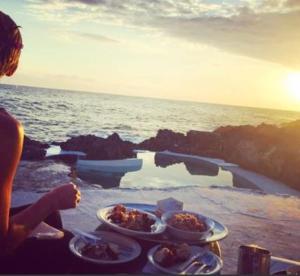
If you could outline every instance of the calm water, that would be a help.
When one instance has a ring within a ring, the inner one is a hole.
[[[197,130],[212,130],[223,125],[236,125],[249,124],[256,125],[263,122],[278,124],[294,120],[300,119],[300,113],[295,112],[241,107],[189,102],[123,96],[69,91],[16,86],[0,85],[0,105],[16,116],[24,125],[26,134],[32,138],[46,142],[63,141],[72,136],[87,134],[93,134],[104,137],[114,132],[118,132],[123,139],[139,142],[156,134],[158,129],[165,128],[180,132],[185,132],[192,129]]]
[[[77,169],[77,177],[93,185],[98,185],[105,189],[112,188],[145,189],[191,187],[189,186],[206,187],[214,186],[219,187],[238,187],[259,189],[258,188],[248,183],[242,179],[234,176],[231,172],[224,170],[213,164],[199,160],[190,160],[186,158],[176,157],[158,153],[148,152],[139,152],[136,158],[143,159],[142,167],[138,167],[136,171],[126,172],[126,168],[122,167],[119,168],[119,172],[115,172],[116,168],[114,166],[111,172],[109,168],[102,168],[98,167],[97,170],[91,171],[93,170]]]
[[[187,187],[232,187],[258,189],[253,183],[210,162],[193,158],[151,152],[145,151],[137,153],[138,162],[135,158],[130,165],[119,164],[121,163],[115,160],[113,165],[104,165],[95,167],[87,166],[81,166],[77,163],[72,165],[51,160],[47,160],[40,162],[21,162],[13,186],[14,191],[19,190],[44,192],[69,181],[71,175],[71,180],[75,183],[82,189],[101,188],[108,189],[112,188],[123,189],[163,189]]]

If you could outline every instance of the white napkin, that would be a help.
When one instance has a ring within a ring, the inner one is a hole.
[[[29,237],[34,237],[38,239],[60,239],[64,237],[64,232],[61,231],[55,228],[44,222],[42,222],[30,233]]]

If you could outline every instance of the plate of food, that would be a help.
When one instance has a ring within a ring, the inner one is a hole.
[[[216,220],[210,219],[214,222],[214,226],[210,233],[197,239],[188,240],[184,239],[181,241],[196,245],[207,244],[215,242],[226,238],[228,234],[228,230],[226,226]],[[174,237],[168,232],[167,228],[165,232],[163,230],[161,234],[149,235],[137,235],[136,237],[140,239],[145,240],[152,242],[159,243],[166,243],[174,241]],[[135,209],[152,214],[152,215],[156,216],[157,212],[157,205],[152,204],[136,203],[120,203],[127,208]],[[113,229],[101,219],[102,223],[97,228],[97,230],[108,230]],[[113,208],[115,205],[115,204],[108,206]],[[127,234],[126,230],[123,234]],[[176,240],[182,240],[177,238],[176,238]],[[135,235],[130,232],[133,236]],[[98,214],[99,215],[99,209]]]
[[[77,235],[72,238],[69,243],[69,247],[72,253],[76,256],[86,261],[97,264],[106,265],[120,264],[129,262],[137,258],[141,253],[141,247],[138,242],[128,237],[125,237],[117,233],[108,232],[104,231],[96,231],[89,233],[96,238],[95,239],[87,238],[84,236]]]
[[[151,236],[158,235],[164,232],[167,226],[154,214],[136,208],[128,207],[122,204],[119,204],[111,206],[98,210],[97,215],[100,221],[101,221],[110,228],[114,230],[123,234],[136,237],[137,236]]]
[[[170,211],[163,214],[161,218],[164,223],[166,223],[169,234],[175,238],[183,240],[196,240],[205,239],[205,237],[209,236],[215,225],[214,221],[207,217],[197,213],[189,211]]]
[[[157,269],[161,272],[169,274],[194,274],[209,275],[217,273],[222,269],[223,263],[221,259],[216,255],[210,251],[204,248],[197,246],[193,245],[189,245],[186,243],[171,243],[167,244],[162,244],[154,246],[148,253],[148,259],[151,264]]]

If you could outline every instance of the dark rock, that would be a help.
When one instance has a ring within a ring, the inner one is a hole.
[[[182,163],[182,160],[179,158],[175,156],[172,156],[159,153],[156,153],[154,157],[154,160],[156,167],[160,167],[165,168],[170,166],[176,164]]]
[[[89,151],[89,149],[101,144],[104,143],[105,138],[101,138],[94,135],[85,135],[87,136],[82,135],[81,136],[73,137],[69,139],[65,142],[59,143],[60,147],[64,150],[81,151],[85,152]]]
[[[163,130],[159,130],[156,136],[146,140],[139,144],[139,148],[154,151],[161,151],[165,150],[176,151],[180,148],[184,148],[186,142],[185,139],[185,135],[181,133],[173,132],[172,130],[164,129]]]
[[[42,160],[44,159],[46,154],[46,150],[49,146],[48,144],[42,143],[38,141],[28,138],[30,137],[25,136],[24,139],[23,150],[21,158],[21,160],[28,160],[32,161],[37,160]]]
[[[127,141],[122,140],[116,132],[110,136],[105,139],[105,138],[98,137],[94,135],[89,135],[83,136],[73,137],[65,142],[59,144],[63,150],[68,150],[81,151],[87,153],[87,159],[94,160],[109,160],[118,159],[131,158],[136,157],[136,153],[132,152],[135,147],[135,144]]]
[[[291,186],[300,190],[300,120],[280,127],[273,125],[262,124],[256,127],[254,126],[231,126],[218,128],[215,132],[221,136],[223,146],[222,153],[222,157],[227,161],[235,163],[243,167],[281,181]]]
[[[281,181],[291,186],[300,190],[300,120],[280,126],[265,124],[261,124],[257,126],[246,125],[240,126],[229,126],[221,127],[212,132],[196,131],[189,131],[186,135],[168,130],[159,130],[156,136],[146,140],[139,144],[139,148],[155,151],[169,150],[174,152],[204,156],[221,158],[228,162],[236,163],[242,167],[262,174]],[[156,162],[165,163],[157,158]],[[171,163],[176,162],[171,159]]]
[[[280,127],[268,124],[263,124],[256,126],[247,125],[241,126],[229,126],[221,127],[212,132],[196,131],[190,131],[185,134],[175,132],[165,129],[159,130],[156,136],[148,139],[137,145],[128,141],[124,141],[115,133],[106,138],[102,138],[92,135],[80,136],[71,138],[65,142],[59,144],[63,150],[69,150],[82,151],[87,154],[87,159],[102,160],[122,159],[136,157],[134,149],[144,149],[154,151],[162,151],[166,150],[181,153],[222,158],[226,161],[238,164],[242,167],[265,175],[283,182],[291,186],[300,190],[300,120],[286,124]],[[22,160],[40,160],[44,158],[48,146],[25,136]],[[155,163],[161,166],[167,166],[171,164],[177,163],[177,160],[166,160],[156,155]]]
[[[196,175],[213,176],[217,176],[219,172],[219,168],[218,165],[208,164],[205,163],[200,161],[201,162],[193,162],[185,161],[184,164],[186,168],[187,171],[192,175]]]
[[[151,138],[144,141],[140,144],[140,148],[155,151],[162,151],[167,150],[175,152],[182,153],[198,155],[215,157],[220,155],[220,151],[222,147],[222,145],[219,134],[210,132],[198,131],[191,130],[185,135],[181,133],[174,132],[171,130],[165,130],[159,130],[156,136]]]
[[[222,143],[220,135],[218,133],[190,130],[192,131],[187,132],[186,139],[186,141],[187,153],[195,155],[197,155],[215,157],[219,157],[222,149]]]
[[[159,167],[165,168],[173,165],[176,164],[184,163],[185,166],[187,171],[192,175],[199,175],[214,176],[218,175],[219,168],[218,165],[210,164],[206,162],[204,162],[200,160],[194,160],[189,158],[189,157],[170,155],[165,154],[161,153],[156,153],[154,158],[155,164],[158,168]]]
[[[54,146],[58,146],[62,143],[60,142],[58,142],[54,141],[50,144]]]
[[[113,143],[122,143],[123,141],[117,133],[113,133],[113,134],[107,137],[107,140]]]

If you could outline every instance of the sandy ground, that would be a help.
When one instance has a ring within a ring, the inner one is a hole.
[[[119,189],[105,190],[82,190],[82,202],[77,209],[62,211],[65,228],[71,229],[75,227],[87,231],[94,230],[99,224],[96,214],[97,209],[113,203],[128,202],[156,204],[156,201],[171,196],[184,202],[184,209],[198,212],[211,217],[227,226],[229,230],[229,234],[227,238],[220,242],[222,251],[222,255],[224,262],[224,266],[222,273],[226,274],[231,273],[236,273],[238,251],[238,247],[242,244],[256,244],[270,250],[274,256],[278,256],[300,261],[300,198],[295,196],[287,196],[267,195],[253,192],[250,190],[244,190],[221,188],[180,188],[182,189],[154,190],[124,190]],[[15,206],[32,202],[42,195],[30,192],[14,191],[12,204]]]

